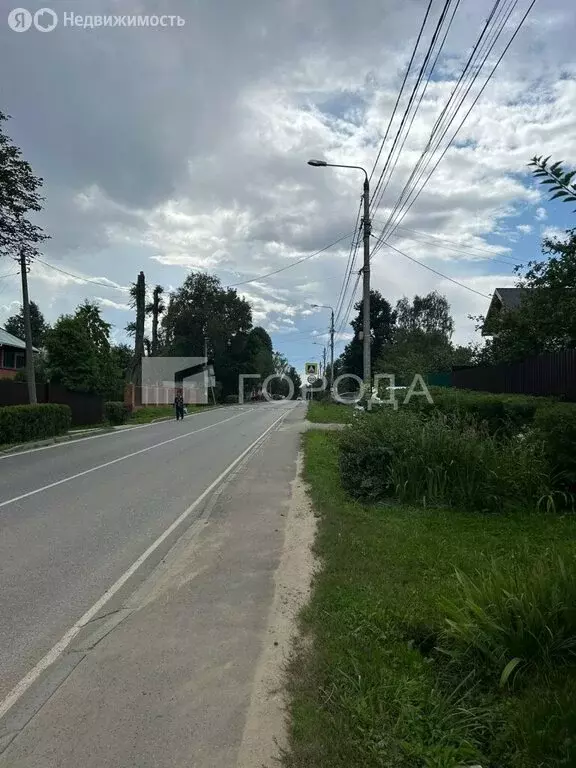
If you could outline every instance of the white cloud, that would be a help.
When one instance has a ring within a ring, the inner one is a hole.
[[[124,290],[142,268],[149,284],[179,285],[188,269],[216,271],[224,285],[260,278],[237,289],[253,303],[255,320],[287,338],[316,324],[310,335],[324,334],[329,319],[308,309],[308,303],[336,304],[350,251],[348,242],[268,278],[260,276],[294,263],[353,229],[362,183],[361,173],[305,165],[313,155],[372,167],[425,6],[424,0],[367,1],[368,27],[352,5],[339,0],[298,3],[225,2],[225,11],[204,0],[181,11],[195,21],[171,36],[134,36],[120,42],[110,33],[35,40],[34,44],[7,36],[2,53],[15,76],[6,83],[6,100],[15,119],[8,129],[46,181],[46,209],[42,219],[53,238],[46,246],[46,261],[79,275],[102,275]],[[495,286],[515,283],[505,267],[531,225],[516,225],[516,216],[531,209],[537,222],[546,220],[542,189],[527,172],[529,157],[549,147],[559,158],[576,156],[576,69],[571,65],[570,0],[549,0],[546,8],[537,6],[460,133],[458,145],[448,152],[392,240],[399,249],[488,296]],[[451,90],[487,11],[483,2],[462,4],[446,45],[451,56],[442,63],[442,79],[431,80],[376,217],[374,232],[379,233],[422,151],[433,124]],[[447,293],[457,324],[458,340],[474,333],[468,315],[485,313],[488,300],[461,288],[384,247],[373,259],[372,282],[390,301],[435,289]],[[97,290],[109,318],[128,311],[124,295],[36,265],[30,280],[34,295],[51,320]],[[18,299],[16,282],[2,298],[6,305]]]

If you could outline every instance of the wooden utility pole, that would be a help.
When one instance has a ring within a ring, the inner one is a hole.
[[[30,404],[37,404],[37,399],[33,351],[32,332],[30,314],[30,306],[28,288],[27,274],[29,266],[29,260],[23,247],[20,251],[19,260],[20,264],[22,288],[23,314],[25,332],[26,352],[26,373],[29,401]]]

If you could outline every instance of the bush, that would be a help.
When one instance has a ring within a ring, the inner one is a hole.
[[[52,404],[38,404],[36,405],[21,405],[0,407],[0,444],[17,443],[53,437],[67,432],[71,425],[71,411],[68,405]]]
[[[576,405],[559,403],[538,410],[535,417],[534,424],[535,432],[544,442],[546,449],[546,453],[552,472],[557,473],[559,486],[574,491],[576,484]]]
[[[528,560],[520,563],[512,561],[504,568],[493,562],[487,573],[478,573],[475,579],[457,571],[460,593],[456,600],[443,603],[447,616],[447,626],[441,637],[447,651],[463,661],[475,659],[499,676],[501,685],[537,669],[542,673],[551,667],[576,661],[576,564],[572,561],[568,567],[562,560],[545,560],[535,563]]]
[[[130,414],[130,410],[123,402],[113,401],[107,401],[104,406],[105,419],[112,425],[120,425],[126,423],[127,420]]]
[[[238,395],[234,394],[229,394],[224,398],[224,402],[228,404],[232,404],[237,403],[239,402],[239,398]]]
[[[376,414],[363,415],[342,435],[340,443],[340,467],[343,486],[356,498],[376,500],[395,498],[405,503],[438,506],[452,506],[470,510],[497,512],[520,505],[534,508],[542,497],[550,493],[551,483],[543,446],[539,440],[520,440],[516,437],[493,437],[485,425],[479,425],[472,416],[434,414],[429,417],[417,412],[384,410]]]
[[[519,395],[495,394],[465,390],[449,389],[431,389],[433,404],[428,403],[425,398],[412,398],[408,407],[428,413],[437,412],[461,416],[468,415],[480,424],[484,424],[492,435],[508,436],[522,431],[531,425],[537,411],[540,407],[548,405],[553,401],[543,398]]]

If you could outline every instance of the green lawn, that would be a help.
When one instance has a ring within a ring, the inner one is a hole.
[[[308,421],[316,423],[349,423],[352,419],[354,415],[354,410],[352,405],[347,405],[329,402],[320,402],[310,401],[308,408],[307,415]]]
[[[302,641],[290,666],[291,716],[290,748],[284,759],[286,768],[448,768],[475,764],[505,768],[557,768],[576,765],[576,673],[573,665],[536,669],[504,688],[475,658],[453,660],[437,649],[445,644],[442,632],[447,626],[444,600],[457,598],[459,586],[455,568],[473,576],[477,570],[485,572],[494,558],[506,569],[514,563],[528,579],[538,558],[561,557],[573,564],[576,553],[576,518],[541,514],[502,516],[395,506],[366,506],[350,501],[340,486],[335,434],[313,431],[304,435],[305,477],[320,518],[316,549],[322,568],[315,579],[312,597],[302,616]]]
[[[175,413],[174,406],[147,406],[137,409],[129,420],[128,424],[144,424],[152,422],[156,419],[169,418],[175,418]],[[207,406],[188,406],[188,415],[207,408]]]

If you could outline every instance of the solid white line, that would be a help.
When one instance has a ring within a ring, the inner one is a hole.
[[[65,483],[125,460],[147,452],[156,448],[185,438],[210,429],[239,417],[251,411],[244,411],[236,415],[193,431],[182,434],[120,457],[59,480],[0,503],[0,508],[27,498]]]
[[[0,704],[0,719],[5,715],[39,677],[64,651],[85,625],[92,620],[149,557],[166,539],[225,478],[243,459],[289,412],[288,410],[279,417],[230,464],[178,518],[171,524],[101,597],[64,635],[36,665],[25,677],[21,679],[4,700]]]
[[[68,447],[72,444],[83,442],[89,440],[99,439],[107,437],[115,436],[137,430],[151,427],[163,423],[158,421],[145,424],[126,427],[125,429],[113,430],[104,434],[94,435],[82,438],[80,438],[40,447],[18,451],[4,455],[0,455],[0,460],[12,458],[35,452],[43,451],[55,448]],[[185,419],[192,418],[199,415],[220,409],[217,407],[210,407],[205,410],[189,414]],[[228,406],[231,408],[235,406]]]

